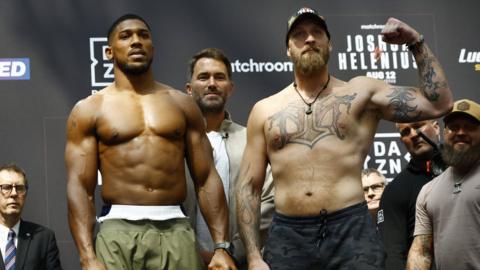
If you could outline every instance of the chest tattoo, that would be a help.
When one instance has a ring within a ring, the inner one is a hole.
[[[358,94],[355,93],[351,95],[338,96],[332,95],[326,97],[312,106],[313,114],[305,114],[305,105],[297,102],[290,103],[283,109],[268,118],[268,131],[271,137],[270,141],[275,148],[282,148],[287,144],[293,143],[305,145],[312,149],[317,142],[328,136],[334,135],[341,140],[345,140],[345,135],[343,130],[347,127],[341,125],[341,119],[350,113],[350,109],[353,101]]]

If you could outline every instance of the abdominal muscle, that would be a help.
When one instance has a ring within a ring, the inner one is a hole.
[[[183,141],[169,140],[156,136],[154,138],[150,137],[137,139],[123,144],[112,146],[103,146],[100,156],[99,166],[102,176],[102,197],[105,202],[111,204],[146,205],[176,205],[182,203],[186,196],[186,192]]]

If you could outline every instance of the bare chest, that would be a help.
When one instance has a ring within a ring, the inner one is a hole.
[[[102,142],[108,144],[116,144],[121,143],[142,135],[157,136],[163,137],[167,139],[178,139],[182,137],[185,132],[186,124],[183,112],[173,101],[167,98],[155,97],[140,98],[116,97],[108,99],[103,103],[100,116],[97,121],[97,135]]]
[[[281,149],[288,144],[298,144],[306,146],[311,149],[318,143],[327,138],[335,137],[339,140],[344,140],[351,135],[354,130],[358,116],[358,106],[355,101],[357,94],[352,92],[351,94],[339,95],[331,94],[320,99],[315,103],[311,105],[312,112],[307,115],[308,106],[298,100],[287,103],[282,108],[271,115],[267,120],[264,128],[268,145],[270,149],[277,150]]]

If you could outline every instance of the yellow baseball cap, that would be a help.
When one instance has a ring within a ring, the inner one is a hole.
[[[480,105],[477,103],[471,100],[467,99],[462,99],[455,102],[452,111],[444,117],[444,123],[447,123],[452,117],[452,116],[460,114],[465,114],[470,116],[477,120],[479,123],[480,121]]]

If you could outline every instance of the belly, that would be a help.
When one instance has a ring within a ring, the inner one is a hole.
[[[151,205],[174,204],[181,202],[185,196],[185,180],[184,149],[183,142],[167,140],[163,138],[150,136],[143,138],[138,138],[123,144],[111,146],[104,146],[100,153],[100,162],[99,167],[101,172],[103,184],[102,189],[102,195],[103,199],[111,203],[126,204],[140,204]]]
[[[299,145],[292,144],[280,150],[269,154],[275,186],[275,198],[276,210],[281,213],[294,216],[306,216],[317,215],[321,210],[336,211],[364,200],[360,176],[363,162],[362,152],[358,150],[357,146],[343,142],[343,145],[333,144],[318,144],[312,149]]]

